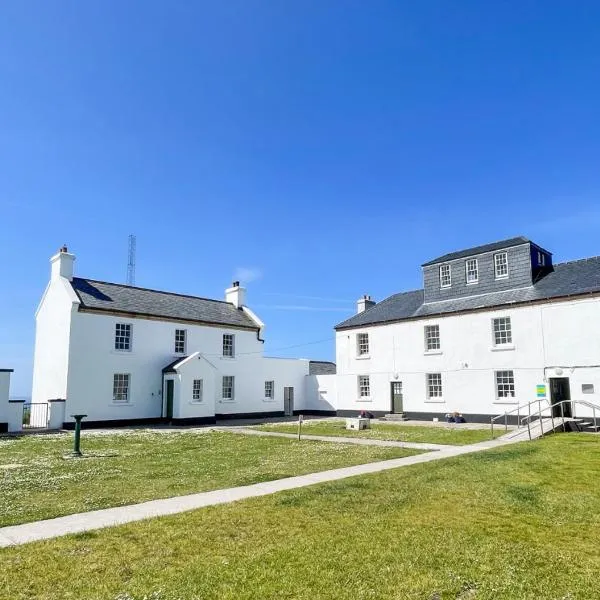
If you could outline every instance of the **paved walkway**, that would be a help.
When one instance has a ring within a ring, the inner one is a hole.
[[[128,523],[155,517],[175,514],[197,509],[275,493],[355,476],[379,472],[415,464],[423,463],[481,451],[513,443],[509,440],[491,440],[471,445],[446,447],[442,450],[401,458],[336,469],[250,485],[158,500],[78,514],[25,524],[0,528],[0,547],[14,546],[36,541]]]
[[[456,446],[446,445],[427,443],[407,442],[388,440],[381,440],[369,438],[358,438],[339,436],[323,436],[301,433],[301,440],[309,440],[351,444],[362,445],[368,445],[386,447],[394,447],[410,449],[431,450],[441,450],[454,447]],[[214,427],[213,430],[223,431],[247,435],[270,436],[297,439],[297,434],[259,430],[242,427]]]

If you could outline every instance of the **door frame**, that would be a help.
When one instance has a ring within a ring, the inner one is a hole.
[[[402,381],[390,381],[390,414],[403,414],[403,395],[402,391],[403,389],[403,385]],[[394,399],[395,396],[394,391],[394,385],[400,385],[400,393],[401,401],[400,399],[401,409],[399,412],[395,412]]]
[[[550,399],[551,406],[562,400],[571,400],[571,396],[570,377],[549,377]],[[563,404],[563,413],[561,413],[561,406],[552,406],[552,416],[557,417],[563,416],[569,418],[573,418],[573,407],[572,402]],[[556,396],[554,390],[554,381],[561,382],[566,387],[561,391],[566,391],[565,398]]]
[[[166,419],[171,420],[173,419],[174,398],[175,384],[175,379],[165,379],[165,402],[164,415]],[[169,391],[171,391],[170,406],[169,405]]]

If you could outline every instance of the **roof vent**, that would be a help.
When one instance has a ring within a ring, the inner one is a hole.
[[[65,244],[60,248],[59,252],[62,253],[68,253],[68,249],[66,244]]]
[[[240,286],[240,282],[239,281],[235,281],[232,283],[232,287],[238,287]]]

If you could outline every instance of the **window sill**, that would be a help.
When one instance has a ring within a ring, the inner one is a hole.
[[[202,400],[191,400],[193,401],[189,401],[188,404],[193,405],[200,405],[204,404],[204,401]]]
[[[508,400],[504,399],[496,399],[493,403],[493,404],[498,405],[509,405],[514,406],[518,405],[518,401],[515,399]]]
[[[437,355],[442,355],[444,351],[440,350],[428,350],[423,352],[424,356]]]
[[[495,279],[496,281],[500,280],[503,280],[508,279],[508,275],[504,275],[500,276],[496,276]]]
[[[372,398],[370,397],[361,397],[356,400],[358,402],[372,402]]]
[[[263,402],[267,402],[272,403],[277,401],[273,398],[263,398]]]
[[[109,406],[122,407],[135,407],[135,403],[127,402],[117,402],[113,401],[109,403],[111,405]]]
[[[109,352],[112,354],[117,355],[129,355],[133,354],[133,351],[131,350],[119,350],[113,349]]]
[[[228,361],[235,360],[235,356],[221,356],[220,359]]]
[[[466,285],[476,285],[480,282],[477,280],[475,281],[466,282]]]
[[[364,355],[358,355],[355,357],[357,361],[358,360],[365,360],[370,359],[370,355],[366,354]]]
[[[237,401],[234,399],[222,399],[218,402],[225,403],[234,403]]]
[[[515,345],[513,344],[502,344],[504,345],[493,346],[489,349],[493,352],[510,351],[514,351],[515,349]]]
[[[445,400],[444,399],[440,397],[441,398],[428,398],[424,401],[425,403],[436,404],[445,404]]]

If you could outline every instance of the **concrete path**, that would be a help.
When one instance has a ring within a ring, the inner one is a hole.
[[[387,440],[382,440],[367,438],[358,438],[339,436],[323,436],[301,433],[301,440],[309,440],[351,444],[362,445],[368,445],[386,447],[394,447],[410,449],[431,450],[441,450],[454,447],[453,445],[445,445],[428,443],[406,442]],[[247,435],[251,435],[281,437],[297,439],[297,434],[267,431],[242,427],[231,427],[223,428],[214,426],[214,430]]]
[[[401,467],[433,461],[481,451],[513,443],[509,440],[491,440],[472,445],[447,447],[442,450],[401,458],[336,469],[250,485],[158,500],[78,514],[47,520],[0,528],[0,547],[20,545],[31,542],[133,522],[155,517],[175,514],[205,507],[223,504],[240,500],[268,495],[282,491],[300,488],[326,482],[339,480],[354,476],[380,472]]]

